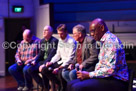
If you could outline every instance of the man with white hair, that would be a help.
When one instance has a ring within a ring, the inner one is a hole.
[[[86,33],[86,29],[83,25],[79,24],[73,27],[73,36],[76,41],[77,41],[78,47],[77,45],[75,56],[73,60],[73,64],[72,62],[68,67],[67,70],[63,70],[62,73],[62,77],[68,82],[72,80],[77,79],[77,77],[76,73],[78,69],[78,65],[79,66],[79,70],[85,70],[89,72],[93,71],[97,62],[98,62],[98,50],[96,48],[96,42],[93,37],[87,35]]]
[[[58,42],[58,38],[57,40],[56,38],[52,36],[53,32],[53,30],[51,26],[45,26],[43,32],[43,38],[40,42],[40,50],[38,55],[33,63],[34,64],[30,67],[28,72],[29,72],[34,79],[42,88],[43,90],[43,83],[44,81],[44,86],[46,91],[48,91],[49,87],[49,82],[47,78],[44,74],[42,74],[43,80],[42,82],[42,79],[39,75],[38,73],[42,71],[42,70],[45,66],[46,62],[49,62],[51,59],[56,53],[57,46]]]
[[[52,84],[53,82],[53,91],[55,91],[55,84],[59,85],[58,86],[58,90],[61,91],[65,91],[65,84],[66,84],[64,79],[62,78],[61,74],[62,70],[66,68],[73,59],[75,55],[76,47],[76,42],[73,38],[69,36],[67,28],[65,24],[60,24],[57,28],[57,32],[59,36],[59,40],[56,54],[54,55],[50,61],[51,62],[47,62],[46,65],[41,72],[43,74],[46,76],[47,76],[48,79],[51,80]]]
[[[10,74],[14,77],[18,84],[18,86],[17,90],[22,90],[24,91],[29,90],[31,89],[33,85],[32,84],[32,78],[30,74],[27,72],[29,71],[27,71],[30,66],[29,64],[34,61],[38,53],[38,44],[37,44],[39,40],[40,39],[36,39],[32,38],[33,36],[32,31],[28,30],[30,29],[25,29],[23,33],[23,39],[20,44],[18,48],[15,56],[16,61],[17,62],[8,68],[10,69],[8,69]]]

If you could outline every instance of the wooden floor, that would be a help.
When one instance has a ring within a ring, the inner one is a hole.
[[[8,76],[4,77],[0,77],[0,91],[16,91],[17,87],[17,83],[16,82],[13,78],[14,77]],[[135,89],[132,90],[135,91],[136,91],[136,87]],[[34,90],[32,91],[36,91],[38,90]]]
[[[0,77],[0,91],[17,91],[17,83],[13,77],[11,76],[7,76],[5,77]],[[37,91],[36,86],[38,85],[34,82],[33,81],[34,85],[33,83],[34,87],[33,91]],[[38,91],[39,91],[39,90],[38,89]]]
[[[16,91],[17,85],[16,81],[12,78],[14,77],[8,76],[4,77],[0,77],[0,91]]]

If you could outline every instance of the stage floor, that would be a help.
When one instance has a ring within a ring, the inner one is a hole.
[[[17,85],[16,81],[12,78],[14,77],[8,76],[4,77],[0,77],[0,91],[16,91]],[[133,91],[136,91],[136,88],[133,88]],[[32,90],[35,91],[37,90]]]

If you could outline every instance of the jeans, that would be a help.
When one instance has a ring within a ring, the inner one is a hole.
[[[71,81],[75,79],[77,79],[77,77],[76,70],[74,68],[73,70],[69,71],[71,70],[63,70],[62,72],[62,76],[67,82]]]
[[[30,74],[29,75],[28,70],[30,66],[31,65],[24,65],[24,64],[20,66],[16,63],[12,65],[8,68],[9,73],[14,77],[18,84],[18,86],[22,86],[23,88],[23,86],[32,87],[32,78]]]

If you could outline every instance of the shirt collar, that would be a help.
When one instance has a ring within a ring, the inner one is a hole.
[[[45,37],[44,40],[46,42],[50,42],[52,40],[52,36],[48,39],[50,40],[45,40]]]
[[[61,41],[66,42],[68,40],[69,36],[68,33],[66,37],[64,40],[60,39]]]
[[[32,44],[34,42],[33,38],[30,42],[24,41],[22,42],[25,44]]]
[[[104,42],[105,41],[107,37],[110,32],[109,29],[102,37],[100,40],[100,42]]]

